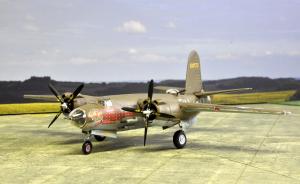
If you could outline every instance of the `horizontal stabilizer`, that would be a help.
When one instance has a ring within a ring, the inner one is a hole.
[[[175,89],[179,91],[180,93],[185,91],[185,88],[176,87],[164,86],[155,86],[154,89],[161,91],[166,91],[171,89]]]
[[[41,100],[45,101],[58,102],[57,98],[55,96],[51,95],[24,95],[24,98],[28,99]]]
[[[182,111],[201,111],[220,112],[225,112],[242,113],[246,113],[265,114],[271,114],[284,115],[291,114],[291,112],[274,110],[274,109],[254,108],[250,107],[238,106],[218,105],[217,104],[197,103],[180,103],[180,107],[184,110]]]
[[[223,93],[227,93],[238,92],[252,90],[252,88],[239,88],[237,89],[231,89],[225,90],[211,91],[203,92],[205,91],[201,92],[195,92],[194,95],[196,95],[198,97],[213,95]]]

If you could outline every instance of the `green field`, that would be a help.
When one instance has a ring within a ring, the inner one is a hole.
[[[60,107],[59,104],[60,103],[28,103],[26,104],[0,104],[0,115],[13,114],[21,114],[38,113],[43,113],[58,112]]]
[[[221,94],[213,96],[212,103],[219,104],[249,104],[268,103],[272,103],[290,105],[300,105],[299,101],[297,102],[288,102],[289,98],[296,92],[290,89],[290,91],[270,92],[249,93],[245,94]],[[40,113],[59,112],[59,103],[29,103],[27,104],[0,104],[0,115],[11,114],[19,114],[36,113]]]
[[[287,90],[289,91],[269,92],[247,93],[243,94],[220,94],[213,96],[212,101],[212,103],[221,104],[249,104],[268,103],[279,103],[288,101],[291,96],[294,95],[295,91],[293,90]]]
[[[276,103],[274,104],[287,105],[296,106],[300,106],[300,101],[285,101],[287,102],[282,102]]]

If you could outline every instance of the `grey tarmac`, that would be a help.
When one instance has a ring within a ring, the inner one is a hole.
[[[146,183],[223,183],[300,183],[300,106],[289,106],[264,104],[254,106],[287,110],[292,112],[292,115],[287,116],[256,114],[248,114],[204,112],[199,114],[197,123],[186,132],[188,140],[186,147],[182,149],[174,148],[172,140],[173,134],[178,127],[174,127],[166,130],[156,127],[149,128],[146,148],[143,144],[143,129],[122,132],[118,132],[119,139],[107,139],[103,142],[98,142],[93,139],[93,152],[89,155],[83,155],[80,150],[83,140],[81,132],[66,121],[59,119],[51,129],[46,128],[53,117],[53,114],[34,115],[0,116],[0,183]]]

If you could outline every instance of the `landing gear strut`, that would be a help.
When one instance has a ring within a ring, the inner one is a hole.
[[[179,130],[175,132],[173,136],[173,142],[176,148],[179,149],[183,148],[186,144],[187,143],[187,139],[185,134],[183,130]]]

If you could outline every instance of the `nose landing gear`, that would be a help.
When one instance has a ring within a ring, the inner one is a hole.
[[[90,132],[83,132],[84,134],[84,142],[82,146],[82,150],[83,154],[85,154],[86,155],[91,153],[92,151],[93,146],[91,140],[90,142],[91,134]],[[107,137],[98,135],[93,135],[96,140],[99,141],[105,141],[103,140]]]
[[[82,150],[83,154],[87,154],[86,155],[91,153],[92,152],[92,148],[93,148],[92,144],[90,140],[91,135],[90,132],[83,132],[84,134],[84,142],[82,146]]]
[[[83,143],[82,148],[82,152],[85,154],[90,154],[92,151],[92,146],[93,148],[91,141],[87,140]]]

